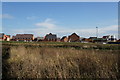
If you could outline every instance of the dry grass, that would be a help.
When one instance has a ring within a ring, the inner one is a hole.
[[[9,48],[7,53],[9,53],[9,57],[8,58],[3,60],[4,71],[5,70],[7,71],[3,73],[3,78],[7,77],[10,78],[118,78],[118,72],[119,74],[118,67],[118,55],[120,55],[116,53],[119,51],[111,50],[99,50],[89,49],[91,50],[84,49],[86,50],[82,49],[78,50],[74,48],[63,48],[37,47],[36,48],[32,47],[17,46],[13,46]]]

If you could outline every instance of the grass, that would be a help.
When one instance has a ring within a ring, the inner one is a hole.
[[[114,48],[114,45],[110,45],[92,44],[88,44],[70,43],[33,43],[27,44],[29,43],[18,43],[17,45],[14,43],[9,43],[4,42],[3,44],[2,42],[2,46],[3,70],[3,78],[116,78],[116,79],[120,77],[119,72],[119,52],[118,54],[119,49],[118,48]],[[93,46],[96,48],[89,48],[85,47],[86,46],[90,47]],[[81,48],[77,48],[74,46],[77,46]],[[103,47],[104,45],[104,48],[100,48],[98,47]],[[84,45],[85,48],[83,48]],[[57,44],[57,48],[56,46]]]
[[[120,49],[120,45],[116,44],[101,44],[91,43],[87,43],[73,42],[68,43],[70,42],[24,42],[10,41],[12,42],[3,41],[2,43],[3,45],[12,46],[18,46],[33,47],[58,47],[65,48],[69,48],[73,47],[71,48],[82,49],[101,49],[101,50],[105,49],[106,51],[106,49],[113,50],[119,50]]]

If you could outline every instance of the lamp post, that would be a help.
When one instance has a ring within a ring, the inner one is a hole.
[[[98,27],[96,27],[96,36],[98,39]]]
[[[96,34],[97,40],[96,38],[98,44],[98,27],[96,27]]]

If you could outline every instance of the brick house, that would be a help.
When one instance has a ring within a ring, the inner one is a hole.
[[[34,39],[34,38],[33,34],[16,34],[16,36],[14,36],[13,35],[12,40],[17,41],[25,41],[26,42],[35,40]]]
[[[75,33],[74,33],[69,36],[68,37],[68,42],[80,42],[80,37]]]
[[[44,37],[44,41],[57,41],[57,35],[55,34],[50,33],[48,34]]]
[[[60,41],[63,42],[68,42],[68,40],[67,36],[63,36]]]
[[[5,35],[4,33],[0,33],[0,41],[10,41],[10,35]]]

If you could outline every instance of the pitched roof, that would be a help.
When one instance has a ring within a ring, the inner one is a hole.
[[[16,34],[16,36],[33,36],[33,34]]]
[[[97,37],[89,37],[89,39],[97,39]]]
[[[33,36],[33,34],[16,34],[16,36],[13,36],[17,38],[18,37],[25,38],[23,37],[28,38],[34,37]]]
[[[75,36],[79,37],[76,33],[72,33],[69,37],[73,35],[77,35]]]
[[[57,37],[56,34],[55,34],[50,33],[46,35],[45,38],[54,39],[58,38]]]
[[[95,40],[107,40],[103,38],[94,38],[96,39],[92,39]]]
[[[60,39],[62,40],[68,36],[64,36]]]

